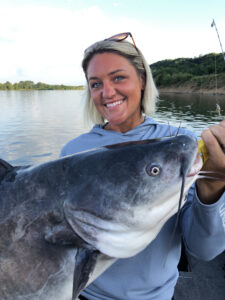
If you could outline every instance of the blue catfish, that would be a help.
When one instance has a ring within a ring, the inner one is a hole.
[[[62,158],[35,166],[13,167],[2,159],[0,163],[0,300],[7,300],[54,300],[76,299],[85,286],[105,270],[115,259],[131,257],[143,250],[156,236],[165,223],[184,203],[183,196],[194,181],[201,167],[201,160],[197,154],[197,141],[192,137],[185,135],[157,140],[149,140],[125,143],[102,147]]]

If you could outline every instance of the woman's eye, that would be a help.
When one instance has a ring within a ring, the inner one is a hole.
[[[93,88],[93,89],[97,88],[102,84],[99,82],[95,82],[90,84],[91,88]]]
[[[158,164],[152,163],[154,164],[150,164],[146,167],[146,171],[149,176],[158,176],[161,172],[161,168]]]
[[[114,80],[116,81],[120,81],[124,79],[125,77],[121,75],[117,75],[119,76],[116,76]]]

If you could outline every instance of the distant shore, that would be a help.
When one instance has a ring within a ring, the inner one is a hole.
[[[159,93],[166,93],[189,94],[196,94],[221,95],[225,95],[225,86],[221,85],[216,89],[209,85],[209,89],[202,86],[202,88],[198,86],[192,82],[185,82],[185,83],[177,85],[170,85],[162,87],[162,86],[157,87],[159,91]],[[18,91],[26,90],[24,91],[31,90],[83,90],[85,86],[79,85],[81,86],[72,86],[60,84],[61,85],[53,85],[40,82],[36,83],[35,83],[31,81],[21,81],[18,83],[11,84],[10,82],[0,83],[0,90],[20,90]]]
[[[85,87],[81,85],[79,86],[73,86],[69,85],[59,84],[51,85],[53,84],[48,84],[41,82],[35,83],[32,81],[26,80],[28,81],[21,81],[17,83],[12,83],[8,81],[4,83],[0,83],[0,90],[27,90],[25,91],[30,90],[83,90],[84,88]]]

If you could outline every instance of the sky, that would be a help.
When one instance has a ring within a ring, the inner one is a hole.
[[[195,57],[213,52],[220,53],[221,49],[215,27],[210,27],[214,18],[223,47],[225,49],[225,0],[219,0],[174,0],[62,0],[0,0],[0,83],[8,81],[13,83],[25,80],[39,81],[51,84],[60,84],[77,85],[84,84],[85,80],[81,66],[84,50],[93,43],[121,32],[131,32],[137,45],[145,56],[149,64],[166,59],[174,59],[182,57]]]

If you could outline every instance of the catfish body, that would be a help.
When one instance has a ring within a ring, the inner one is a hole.
[[[141,141],[109,146],[80,153],[36,166],[20,167],[13,167],[4,161],[0,161],[0,299],[4,300],[37,299],[60,300],[75,299],[90,280],[89,275],[97,268],[94,278],[110,265],[109,260],[104,260],[105,266],[99,268],[96,264],[100,253],[111,259],[130,257],[143,250],[156,236],[167,220],[177,211],[182,179],[191,172],[192,164],[196,170],[200,169],[200,164],[196,167],[195,159],[197,152],[197,143],[194,138],[186,136],[179,136],[172,138],[156,141]],[[185,193],[195,179],[196,172],[185,181]]]

